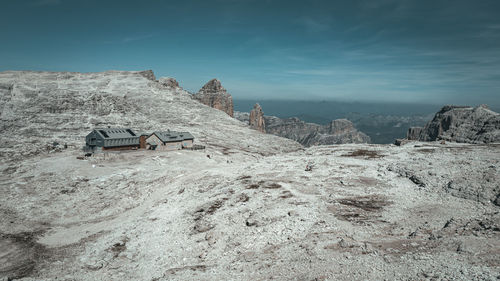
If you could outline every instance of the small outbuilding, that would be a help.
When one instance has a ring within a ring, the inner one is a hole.
[[[90,133],[86,136],[86,145],[85,149],[89,151],[104,150],[123,150],[138,149],[140,146],[140,137],[132,129],[126,128],[96,128]]]
[[[188,132],[177,132],[168,130],[170,131],[157,131],[151,134],[146,140],[147,148],[154,150],[178,150],[184,148],[189,148],[193,146],[194,137]]]
[[[145,149],[147,146],[146,139],[151,135],[148,133],[144,133],[144,132],[139,134],[139,139],[140,147],[141,149]]]

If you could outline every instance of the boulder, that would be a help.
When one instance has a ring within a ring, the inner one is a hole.
[[[396,139],[394,142],[395,145],[397,146],[401,146],[406,144],[412,141],[413,140],[407,139]]]

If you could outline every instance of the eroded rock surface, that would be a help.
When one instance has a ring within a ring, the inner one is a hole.
[[[367,135],[357,130],[350,121],[343,119],[334,120],[326,125],[320,125],[312,123],[307,123],[297,118],[291,118],[283,119],[272,116],[265,116],[266,124],[266,132],[272,134],[295,140],[305,146],[353,143],[369,143],[370,139]]]
[[[442,278],[457,280],[496,280],[499,266],[500,214],[496,205],[491,200],[498,177],[496,169],[500,164],[500,149],[492,145],[448,144],[414,142],[404,146],[353,144],[317,146],[294,152],[266,156],[242,149],[209,148],[205,151],[158,152],[146,150],[95,156],[87,160],[76,160],[77,150],[68,150],[27,158],[2,169],[0,229],[11,232],[0,243],[0,260],[9,262],[0,267],[0,278],[23,277],[27,280],[50,280],[62,277],[83,280],[169,280],[239,280],[258,279],[311,280],[317,279],[336,280],[392,280],[396,276],[402,280]],[[41,227],[46,231],[25,241],[22,233],[32,233]],[[305,171],[306,163],[314,168]]]
[[[177,79],[170,77],[161,77],[158,82],[162,85],[163,85],[168,88],[177,89],[175,88],[180,88],[178,81],[175,80]]]
[[[295,117],[282,119],[274,116],[264,116],[264,122],[266,130],[266,133],[275,135],[294,140],[307,147],[317,145],[343,144],[348,143],[370,143],[370,137],[356,129],[352,123],[346,119],[339,119],[331,121],[329,124],[323,125],[305,122]],[[245,112],[235,112],[235,118],[247,124],[251,121],[250,114]]]
[[[250,127],[261,132],[265,133],[266,131],[265,123],[264,114],[260,105],[257,102],[254,107],[250,112],[249,117],[249,123]]]
[[[233,102],[232,97],[222,85],[218,79],[212,79],[204,85],[194,97],[202,103],[213,108],[226,112],[229,116],[233,117],[234,115]]]
[[[408,139],[414,140],[427,141],[444,140],[465,143],[485,143],[500,142],[500,114],[489,110],[485,105],[475,107],[461,106],[444,106],[424,128],[410,128],[407,135]]]

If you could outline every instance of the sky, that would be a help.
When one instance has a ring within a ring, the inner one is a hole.
[[[30,70],[96,72],[111,70],[141,70],[152,69],[157,77],[167,76],[176,78],[184,89],[195,92],[212,78],[218,78],[235,99],[275,99],[426,103],[431,104],[481,104],[500,105],[500,0],[431,0],[371,0],[331,1],[225,0],[164,1],[156,0],[131,1],[55,0],[0,0],[0,70]]]

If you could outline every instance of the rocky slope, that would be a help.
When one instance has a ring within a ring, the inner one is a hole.
[[[198,100],[202,103],[213,108],[226,112],[229,116],[233,117],[234,115],[233,102],[232,97],[222,85],[218,79],[213,79],[208,82],[200,89],[198,93],[194,94],[194,98]]]
[[[210,108],[192,99],[190,94],[178,87],[172,87],[156,81],[152,72],[135,72],[113,71],[97,73],[39,72],[8,71],[0,73],[0,140],[3,144],[0,148],[1,155],[8,158],[28,156],[39,153],[63,149],[65,145],[74,148],[79,148],[84,145],[84,136],[95,127],[130,127],[139,132],[170,129],[190,132],[196,137],[195,141],[204,145],[229,149],[242,149],[262,153],[275,153],[280,151],[297,149],[299,145],[294,142],[271,136],[263,136],[222,112]],[[234,139],[236,134],[244,136],[244,141]]]
[[[329,124],[323,125],[305,122],[295,117],[283,119],[275,116],[264,116],[266,133],[275,135],[294,140],[305,146],[352,143],[369,143],[370,139],[366,134],[359,132],[349,120],[343,119],[332,120]],[[248,113],[236,112],[235,114],[235,118],[245,123],[249,123],[250,118]]]
[[[500,142],[500,114],[489,110],[485,105],[475,107],[461,106],[444,106],[424,128],[414,127],[409,129],[407,136],[408,139],[413,140],[430,141],[443,140],[466,143],[483,143]]]

